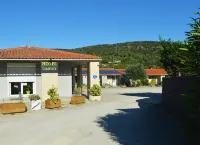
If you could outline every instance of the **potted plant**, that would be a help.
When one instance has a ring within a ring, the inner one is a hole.
[[[19,94],[19,100],[21,101],[14,103],[4,103],[0,104],[0,113],[5,114],[22,113],[27,111],[27,107],[26,106],[24,102],[23,104],[23,99],[22,94]]]
[[[26,88],[26,94],[30,94],[31,90],[31,86],[29,85],[27,85]]]
[[[78,87],[75,87],[74,92],[75,96],[72,96],[71,99],[70,104],[80,104],[85,103],[85,98],[86,97],[82,96],[82,91],[80,87],[76,88]]]
[[[101,87],[99,85],[95,84],[89,89],[89,100],[94,101],[101,101]]]
[[[47,93],[50,97],[49,99],[45,100],[45,108],[50,109],[57,108],[61,107],[61,99],[60,101],[59,96],[57,92],[58,89],[53,86],[53,87],[49,89]]]
[[[41,108],[41,103],[40,96],[38,95],[30,95],[29,98],[31,102],[31,109],[34,110],[40,110]]]

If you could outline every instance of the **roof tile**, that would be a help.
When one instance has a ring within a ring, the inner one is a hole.
[[[45,48],[33,47],[17,47],[19,48],[15,48],[1,49],[0,52],[0,59],[100,59],[100,57],[92,55],[82,54],[70,52],[68,52],[60,50],[49,49]]]

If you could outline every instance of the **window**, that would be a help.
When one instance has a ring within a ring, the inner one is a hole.
[[[21,93],[21,83],[17,82],[13,82],[15,83],[11,83],[11,95],[19,95],[17,94]]]
[[[25,95],[29,95],[34,93],[33,88],[33,82],[11,82],[10,85],[10,95],[19,95],[21,93]]]

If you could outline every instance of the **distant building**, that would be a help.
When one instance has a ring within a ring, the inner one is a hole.
[[[150,83],[152,79],[155,79],[156,81],[156,83],[161,83],[164,77],[168,75],[166,71],[163,69],[145,69],[146,75],[147,75],[147,79],[148,79]],[[126,70],[125,72],[125,69],[117,69],[121,74],[125,74]]]
[[[126,73],[125,69],[121,69],[107,68],[99,68],[100,82],[101,85],[108,84],[110,84],[112,86],[116,86],[120,85],[119,82],[121,76]],[[146,75],[147,73],[147,78],[149,81],[149,82],[153,79],[157,80],[156,81],[156,83],[158,83],[162,82],[163,78],[164,77],[168,75],[166,71],[163,69],[145,69]],[[87,72],[86,68],[83,68],[82,70],[83,80],[83,84],[87,84]],[[76,72],[77,73],[75,69],[75,75],[76,76]],[[74,78],[76,78],[77,81],[77,77]]]

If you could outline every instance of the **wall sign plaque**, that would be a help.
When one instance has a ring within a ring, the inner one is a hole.
[[[41,62],[41,73],[58,73],[58,62]]]

